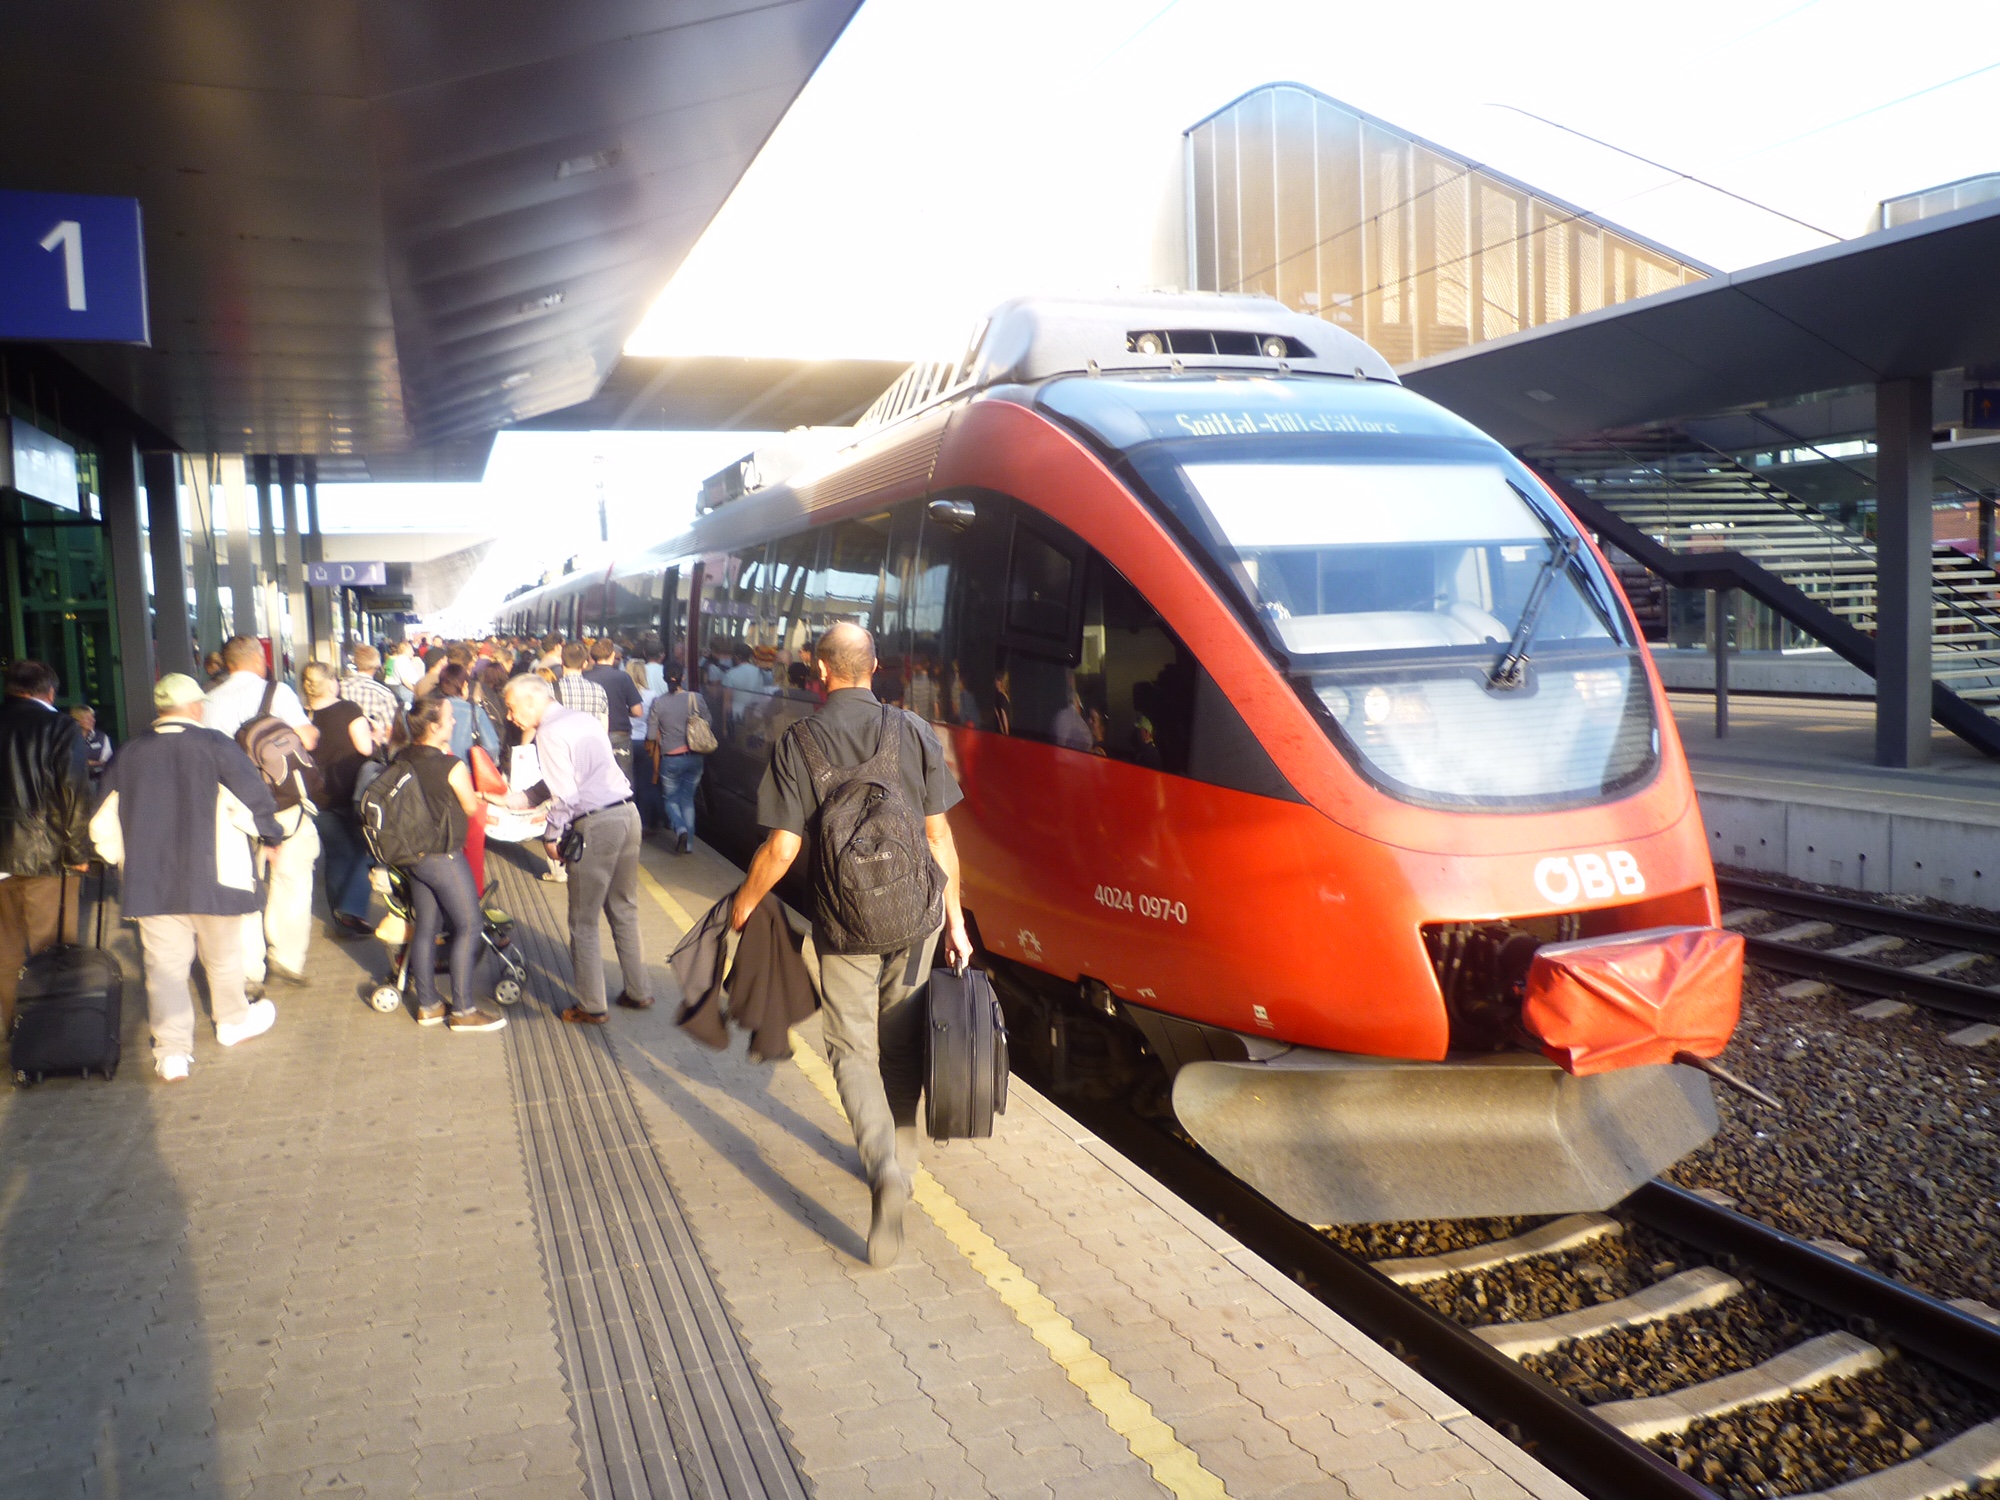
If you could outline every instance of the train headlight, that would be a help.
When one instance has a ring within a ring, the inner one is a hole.
[[[1369,725],[1380,725],[1390,718],[1394,706],[1391,695],[1384,687],[1376,686],[1368,689],[1363,698],[1363,716]]]
[[[1272,335],[1264,338],[1261,344],[1262,353],[1268,358],[1281,359],[1287,357],[1289,349],[1286,339],[1281,336]]]
[[[1154,332],[1144,332],[1136,335],[1133,341],[1134,351],[1142,355],[1156,356],[1166,352],[1164,335]]]

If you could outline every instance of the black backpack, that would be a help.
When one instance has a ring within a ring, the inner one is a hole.
[[[432,809],[412,763],[400,757],[381,769],[356,800],[363,835],[375,859],[384,865],[406,867],[428,855],[448,852],[451,847],[448,811]]]
[[[324,795],[324,775],[294,728],[270,712],[278,685],[275,676],[268,681],[257,714],[240,726],[234,737],[273,792],[277,807],[282,811],[309,802],[315,811]]]
[[[818,798],[814,845],[815,920],[830,952],[848,954],[890,954],[919,942],[942,925],[945,877],[930,851],[920,811],[911,805],[901,779],[899,710],[884,704],[877,750],[865,763],[843,770],[832,767],[808,719],[794,726]]]

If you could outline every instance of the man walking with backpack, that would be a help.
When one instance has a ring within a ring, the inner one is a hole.
[[[303,988],[312,928],[314,874],[321,846],[309,801],[318,773],[309,754],[317,745],[317,733],[292,687],[272,679],[262,644],[251,637],[232,637],[221,652],[230,674],[208,694],[203,713],[204,725],[234,739],[248,753],[273,793],[283,840],[270,854],[264,910],[243,917],[243,969],[250,988],[261,993],[268,975]]]
[[[769,832],[734,900],[730,923],[739,932],[796,860],[809,826],[815,843],[811,882],[826,1039],[843,1106],[851,1123],[874,1203],[867,1251],[872,1265],[891,1265],[901,1252],[903,1215],[916,1162],[916,1111],[925,1073],[926,987],[940,930],[948,963],[958,964],[973,955],[961,910],[958,860],[946,813],[962,796],[931,727],[915,715],[879,702],[868,687],[877,667],[873,637],[858,625],[842,623],[822,635],[814,656],[828,699],[813,717],[795,722],[781,738],[759,790],[759,821]]]

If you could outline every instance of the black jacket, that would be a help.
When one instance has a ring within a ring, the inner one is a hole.
[[[683,939],[669,960],[685,995],[677,1022],[690,1036],[719,1051],[730,1043],[725,1020],[752,1033],[749,1055],[753,1061],[776,1061],[790,1054],[789,1029],[812,1015],[819,1002],[795,938],[775,896],[767,894],[747,923],[725,983],[724,965],[733,893],[715,904]]]
[[[0,871],[15,878],[56,875],[64,865],[81,865],[91,857],[87,832],[91,793],[86,746],[75,720],[36,699],[10,696],[0,701]]]

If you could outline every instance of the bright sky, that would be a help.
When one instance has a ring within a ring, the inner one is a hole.
[[[1731,270],[1831,242],[1782,214],[1847,238],[1862,233],[1878,199],[2000,168],[1991,115],[2000,80],[2000,2],[1982,0],[1710,0],[1605,5],[1602,0],[1544,0],[1532,7],[1440,0],[1414,6],[1344,0],[868,0],[627,347],[635,353],[915,359],[957,351],[972,322],[994,303],[1018,293],[1172,283],[1182,275],[1182,131],[1247,90],[1278,79],[1301,82],[1703,261]],[[494,597],[596,540],[595,454],[602,451],[615,539],[644,546],[671,534],[689,514],[698,480],[756,445],[759,434],[505,434],[481,486],[328,486],[329,511],[348,530],[420,515],[423,529],[496,528],[503,538],[474,587]],[[1768,213],[1532,119],[1524,109],[1779,210]]]
[[[1323,0],[868,0],[627,348],[636,353],[927,357],[951,348],[992,303],[1026,291],[1151,285],[1179,272],[1181,131],[1240,94],[1271,80],[1299,81],[1711,264],[1734,269],[1830,242],[1828,238],[1502,108],[1511,104],[1712,182],[1846,238],[1861,233],[1878,199],[2000,167],[1990,116],[2000,81],[2000,4],[1982,0],[1810,0],[1544,1],[1532,7],[1436,0],[1410,5]]]

